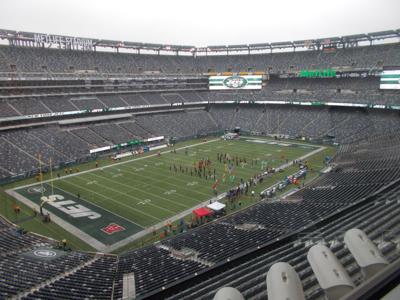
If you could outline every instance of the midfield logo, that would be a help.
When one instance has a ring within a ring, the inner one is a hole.
[[[124,231],[125,229],[125,228],[119,225],[114,223],[110,223],[109,225],[104,228],[100,229],[104,232],[110,235],[116,232]]]

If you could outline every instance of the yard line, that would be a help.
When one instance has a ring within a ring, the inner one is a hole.
[[[250,155],[253,150],[251,148],[255,145],[249,144],[250,143],[246,144],[245,143],[244,141],[238,141],[242,143],[242,144],[234,142],[236,143],[233,145],[223,145],[223,148],[219,148],[222,150],[213,149],[213,151],[207,152],[202,151],[198,151],[199,153],[195,155],[202,156],[208,156],[212,155],[214,159],[216,156],[216,152],[225,153],[226,153],[230,152],[225,149],[230,149],[230,151],[232,151],[239,156],[244,155]],[[278,145],[260,144],[257,146],[265,146],[270,147],[277,146],[282,147]],[[203,150],[202,146],[199,146],[199,150]],[[285,147],[285,149],[290,149],[290,147]],[[254,152],[258,152],[260,151],[256,151]],[[251,150],[249,150],[250,147]],[[204,149],[207,150],[209,149]]]
[[[122,186],[128,187],[130,189],[135,190],[139,190],[140,192],[144,192],[143,190],[136,188],[132,189],[132,186],[121,183],[115,180],[110,179],[106,177],[98,176],[100,175],[90,174],[97,177],[102,178],[111,182],[113,182]],[[140,199],[127,193],[114,189],[108,186],[101,186],[105,189],[107,189],[115,192],[121,194],[125,195],[132,199],[135,199],[140,201],[143,199]],[[167,211],[171,213],[176,214],[176,211],[172,211],[166,208],[160,207],[162,206],[155,205],[150,202],[150,203],[147,204],[150,205],[160,209],[163,210]],[[151,193],[145,192],[147,194],[151,195],[152,198],[157,197],[163,200],[165,200],[165,199],[157,195]],[[96,185],[100,185],[98,184],[96,183]]]
[[[194,190],[196,189],[187,188],[189,182],[194,181],[200,181],[201,185],[199,185],[201,189],[201,187],[205,187],[208,182],[210,185],[215,182],[213,181],[204,181],[196,175],[191,176],[186,179],[179,180],[182,184],[177,183],[179,184],[173,183],[173,182],[178,180],[178,178],[174,177],[173,176],[178,174],[173,173],[166,176],[174,181],[171,181],[155,180],[157,183],[157,181],[169,186],[174,187],[177,189],[184,190],[191,193],[195,193],[200,195],[199,198],[207,197],[208,199],[211,195],[206,193],[198,189]],[[177,192],[173,194],[175,199],[176,197],[174,196],[178,196],[181,198],[185,200],[190,200],[190,198],[196,203],[200,202],[198,201],[197,201],[195,196],[192,196],[188,198],[188,196],[177,191]],[[123,171],[125,172],[139,177],[148,178],[154,178],[152,177],[145,176],[141,175],[138,175],[129,171]],[[152,172],[151,172],[151,174],[157,174]],[[157,186],[154,186],[154,188],[158,188]],[[172,200],[170,199],[170,201],[174,201]],[[159,188],[160,189],[162,190],[162,188]]]
[[[250,166],[248,162],[246,167],[242,168],[241,165],[236,166],[234,167],[242,173],[244,174],[240,175],[244,178],[250,177],[257,173],[261,172],[260,168],[258,167],[262,165],[258,165]],[[219,176],[216,177],[221,177],[221,173],[225,173],[223,171],[223,164],[217,163],[219,162],[214,161],[212,168],[214,168],[218,171],[219,175]],[[182,164],[182,160],[178,160],[182,158],[179,157],[179,158],[174,159],[172,163],[178,163]],[[190,161],[189,164],[192,165],[192,161]],[[184,163],[188,161],[183,162]]]
[[[180,165],[184,168],[193,168],[193,160],[181,157],[172,158],[171,165],[174,164]],[[210,170],[215,169],[221,173],[223,169],[223,165],[219,164],[218,165],[216,161],[213,161],[214,164],[212,166]],[[181,173],[179,170],[176,174],[170,171],[169,174],[177,175],[187,174],[185,173]],[[247,170],[250,168],[243,168],[243,170],[240,166],[240,170],[244,171],[253,172],[250,170],[251,171]],[[178,179],[184,183],[188,182],[184,179]],[[156,168],[153,166],[149,166],[146,168]],[[194,158],[196,160],[201,158]],[[168,170],[166,170],[167,172],[168,174]],[[207,173],[208,175],[208,170]]]
[[[252,152],[253,151],[248,149],[249,145],[236,145],[234,149],[231,149],[226,147],[223,152],[230,154],[232,154],[232,156],[246,157],[248,162],[248,168],[242,170],[247,171],[252,170],[256,171],[260,171],[256,168],[252,167],[250,167],[249,163],[251,160],[251,158],[256,158],[253,156],[260,156],[260,160],[263,160],[263,158],[260,152],[261,151],[254,151],[258,153],[256,154]],[[292,152],[296,151],[292,148],[285,148],[281,150],[287,150],[283,152],[287,155],[288,151],[290,156],[296,154]],[[274,160],[279,162],[281,160],[280,158],[280,154],[278,155],[272,156],[267,159],[271,164],[271,159],[275,159]],[[272,152],[274,150],[272,149],[267,149],[264,151],[268,152]],[[274,145],[270,145],[266,144],[267,147],[271,147]],[[215,157],[211,158],[215,160]],[[296,158],[292,158],[291,160],[295,159]],[[308,151],[303,151],[306,152]],[[233,152],[234,154],[231,153]]]
[[[252,145],[248,144],[237,144],[233,147],[234,146],[224,146],[224,150],[220,151],[225,153],[234,152],[234,156],[238,155],[239,156],[247,156],[247,157],[256,155],[260,155],[260,150],[254,151],[250,149]],[[291,147],[282,147],[278,145],[278,147],[282,148],[281,150],[285,149],[287,151],[291,152],[295,151],[295,149]],[[212,153],[212,155],[211,159],[215,159],[216,152],[220,152],[219,151],[215,150],[216,151]],[[275,145],[264,144],[266,145],[263,146],[273,148],[271,147],[277,146]],[[201,151],[201,153],[195,155],[198,157],[205,157],[203,156]],[[266,152],[268,150],[268,152],[273,151],[273,149],[269,149],[265,149]],[[264,145],[258,145],[259,147],[262,146],[261,147]],[[191,158],[196,158],[193,156],[191,156]],[[199,148],[201,147],[200,145]]]
[[[260,171],[260,170],[256,168],[251,168],[248,164],[247,168],[241,168],[240,164],[239,166],[234,166],[242,172],[243,172],[245,176],[244,177],[250,176],[249,177],[253,176],[255,172],[259,173]],[[223,171],[224,166],[220,164],[214,164],[212,168],[215,168],[220,174],[221,176],[221,173],[225,173]],[[182,163],[182,161],[174,160],[173,161],[174,163],[178,162]],[[214,163],[217,163],[215,160]],[[189,164],[192,165],[192,162]],[[179,159],[178,157],[177,159]]]
[[[140,175],[138,173],[134,173],[130,171],[129,171],[124,168],[125,169],[120,169],[123,171],[136,176],[144,178],[149,178],[154,181],[157,182],[161,182],[174,187],[177,188],[178,188],[191,192],[195,192],[202,195],[209,197],[209,195],[205,193],[199,191],[195,191],[191,189],[188,189],[183,186],[178,185],[165,181],[161,179],[156,179],[152,177]],[[178,180],[184,184],[187,184],[187,181],[182,179],[182,180],[175,177],[174,176],[174,180]],[[148,171],[148,173],[155,174],[159,174],[152,172]],[[179,194],[183,197],[187,198],[185,195]]]
[[[315,149],[320,147],[320,145],[310,144],[309,142],[307,143],[300,143],[296,141],[291,141],[279,140],[277,141],[271,138],[264,136],[258,136],[260,137],[254,136],[242,136],[241,135],[240,140],[246,139],[261,140],[285,144],[294,144],[303,146],[307,146],[312,147]]]
[[[127,192],[122,192],[106,185],[101,185],[97,183],[94,185],[98,185],[105,189],[112,191],[119,194],[124,195],[131,199],[138,200],[136,203],[137,204],[141,201],[143,200],[132,195]],[[94,174],[90,174],[93,176],[97,176],[95,177],[101,178],[108,181],[113,182],[122,186],[128,187],[129,188],[128,192],[129,191],[137,190],[143,193],[144,191],[140,189],[136,188],[132,188],[132,186],[130,185],[124,184],[115,180],[102,176]],[[168,209],[161,206],[156,205],[150,202],[148,205],[152,206],[165,211],[175,214],[177,212]],[[145,193],[151,195],[148,197],[153,197],[151,198],[157,197],[163,200],[165,200],[165,199],[156,195],[151,193],[145,192]],[[83,179],[78,179],[81,180]]]
[[[143,225],[142,225],[132,221],[132,220],[127,219],[127,218],[120,215],[107,209],[92,202],[85,199],[86,198],[81,197],[79,199],[91,204],[114,215],[115,215],[125,220],[142,228],[143,229],[147,227]],[[74,197],[76,196],[70,192],[65,190],[58,186],[56,186],[56,189],[58,189]],[[50,187],[50,186],[48,183],[44,184]]]
[[[102,194],[86,188],[80,185],[78,185],[69,181],[66,180],[62,182],[64,182],[74,186],[85,190],[91,193],[98,195],[103,198],[110,201],[121,205],[127,208],[135,211],[139,213],[148,217],[150,217],[159,221],[163,221],[162,220],[152,215],[150,215],[144,212],[129,206],[123,203],[113,199],[105,196]]]

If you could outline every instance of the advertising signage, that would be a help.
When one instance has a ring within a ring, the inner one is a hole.
[[[316,69],[314,70],[301,70],[299,74],[299,77],[302,78],[332,78],[336,77],[336,71],[332,69]]]

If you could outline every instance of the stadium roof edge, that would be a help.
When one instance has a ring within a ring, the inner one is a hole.
[[[270,43],[271,47],[274,48],[281,48],[292,47],[293,45],[294,44],[290,41],[285,41],[287,42],[276,42]]]
[[[252,44],[249,44],[249,46],[256,46],[254,47],[261,46],[268,46],[269,48],[270,44],[271,43],[256,43]]]
[[[388,30],[384,31],[376,32],[368,33],[369,36],[374,36],[379,37],[391,35],[396,34],[396,31],[394,30]]]
[[[334,37],[322,38],[314,40],[317,42],[324,42],[328,41],[333,42],[340,42],[341,40],[341,38],[336,36],[337,37]]]
[[[371,37],[366,34],[356,34],[352,35],[342,36],[342,40],[345,41],[362,41],[369,40]]]
[[[237,45],[230,45],[226,46],[229,48],[240,49],[246,49],[250,46],[246,44],[239,44]]]
[[[209,49],[212,50],[226,49],[228,46],[224,45],[211,45],[206,47]]]
[[[121,48],[141,50],[162,51],[185,52],[194,54],[196,53],[240,51],[284,49],[282,48],[305,48],[309,49],[313,48],[320,49],[320,46],[327,45],[335,46],[339,45],[344,47],[348,44],[352,46],[358,45],[358,42],[371,42],[374,40],[381,40],[400,37],[400,29],[388,30],[363,34],[356,34],[338,37],[334,37],[313,39],[307,39],[294,41],[272,42],[244,44],[222,45],[211,45],[204,47],[197,47],[190,45],[179,45],[137,42],[109,40],[107,39],[95,39],[67,36],[37,33],[4,29],[0,29],[0,39],[4,39],[8,40],[10,45],[37,47],[39,46],[56,44],[66,49],[77,49],[81,47],[85,50],[90,50],[97,47],[112,48]]]

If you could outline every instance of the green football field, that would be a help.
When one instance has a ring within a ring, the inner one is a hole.
[[[186,211],[215,196],[212,186],[218,179],[217,192],[221,193],[240,183],[241,177],[245,180],[261,172],[262,166],[277,167],[317,150],[319,146],[250,138],[224,141],[219,139],[202,142],[197,141],[188,146],[177,148],[175,154],[170,148],[161,150],[161,155],[137,156],[127,161],[117,162],[111,165],[69,175],[39,184],[28,185],[14,189],[13,196],[32,207],[44,203],[43,208],[50,213],[54,221],[98,249],[102,246],[108,246],[124,240],[156,224],[164,223],[177,214]],[[239,158],[242,162],[233,162],[231,168],[217,160],[217,153],[227,154],[231,158]],[[194,169],[202,159],[212,161],[208,169],[199,176]]]

